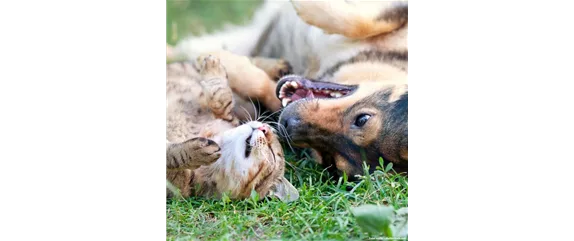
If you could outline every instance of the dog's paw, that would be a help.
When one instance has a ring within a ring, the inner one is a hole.
[[[333,18],[340,14],[341,14],[342,10],[346,4],[343,0],[332,0],[330,1],[291,1],[292,4],[298,16],[305,22],[311,25],[324,29],[325,30],[330,28],[327,27],[337,22]]]
[[[292,66],[285,60],[281,60],[283,59],[279,60],[278,60],[276,64],[270,71],[270,77],[272,77],[272,79],[276,81],[280,79],[282,77],[289,74],[292,74]]]

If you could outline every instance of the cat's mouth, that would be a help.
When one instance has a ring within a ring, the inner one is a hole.
[[[257,144],[255,146],[252,144],[251,143],[252,140],[256,134],[255,131],[245,139],[245,158],[248,158],[251,154],[254,148],[254,147],[258,147],[260,148],[265,146],[271,150],[272,150],[271,144],[271,140],[268,140],[264,142],[260,142],[258,146]],[[256,136],[255,138],[259,138],[261,137]],[[256,143],[258,142],[255,140],[253,141]]]
[[[339,98],[347,96],[357,89],[357,85],[343,85],[334,83],[317,81],[312,81],[296,75],[289,75],[281,78],[277,84],[276,95],[281,101],[283,107],[286,107],[288,104],[300,99],[309,98],[322,98],[324,99]]]
[[[252,151],[252,147],[250,143],[251,137],[252,139],[253,134],[252,134],[248,136],[245,141],[245,158],[248,158]]]

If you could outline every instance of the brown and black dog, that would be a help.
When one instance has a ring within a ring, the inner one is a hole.
[[[398,86],[383,88],[371,93],[353,93],[361,86],[340,86],[313,82],[297,76],[290,76],[282,80],[288,86],[290,82],[302,83],[303,89],[317,87],[329,91],[338,89],[350,92],[346,97],[332,98],[306,98],[287,105],[280,117],[280,122],[285,128],[292,143],[298,146],[313,148],[315,160],[326,166],[334,168],[339,172],[345,171],[350,176],[363,173],[363,161],[367,161],[372,172],[378,164],[380,156],[386,161],[393,162],[396,171],[406,172],[408,167],[408,92],[405,86]],[[286,87],[285,96],[292,96],[298,93],[306,93],[299,89]],[[327,86],[322,88],[317,86]]]
[[[205,37],[188,39],[177,46],[178,50],[191,56],[198,51],[218,55],[228,70],[230,85],[240,97],[260,100],[268,109],[277,110],[283,106],[279,121],[291,142],[296,146],[312,148],[317,161],[339,173],[344,172],[350,177],[363,173],[362,164],[366,160],[372,171],[379,163],[379,158],[393,162],[396,171],[408,171],[408,86],[407,82],[408,62],[407,34],[408,30],[408,5],[406,1],[365,2],[338,0],[326,1],[294,1],[290,3],[266,2],[251,26],[231,30]],[[261,66],[254,57],[263,57],[268,60],[283,59],[289,63],[293,75],[284,76],[276,83],[270,77],[277,68]],[[244,64],[237,64],[241,57]],[[252,56],[251,60],[243,56]]]

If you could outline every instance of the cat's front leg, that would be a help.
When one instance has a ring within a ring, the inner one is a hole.
[[[209,107],[215,116],[217,118],[232,122],[236,119],[232,113],[234,106],[233,92],[229,85],[226,70],[217,57],[210,55],[208,55],[198,60],[200,64],[200,74],[201,76],[199,82],[202,87],[206,103]]]
[[[233,91],[234,93],[247,100],[259,101],[268,109],[275,112],[281,108],[281,101],[275,96],[276,82],[271,79],[267,72],[259,68],[253,63],[251,59],[245,56],[241,56],[224,50],[219,50],[203,54],[198,58],[198,62],[203,61],[208,56],[216,57],[220,61],[221,65],[225,66],[225,71],[227,75],[228,85]],[[283,68],[288,69],[286,65]]]
[[[166,143],[166,164],[167,169],[196,169],[201,166],[212,164],[220,158],[221,154],[219,145],[213,141],[209,139],[201,137],[196,137],[180,143]]]
[[[185,198],[189,197],[192,193],[192,187],[190,186],[193,179],[193,170],[205,165],[208,165],[213,163],[219,159],[221,155],[220,148],[215,142],[209,139],[201,137],[193,138],[181,143],[170,143],[169,141],[166,143],[167,181],[178,189],[175,194],[170,188],[167,188],[167,197],[170,198],[178,193]]]

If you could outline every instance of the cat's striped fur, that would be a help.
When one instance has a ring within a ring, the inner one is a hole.
[[[272,129],[266,124],[254,120],[239,126],[239,120],[234,114],[234,94],[229,82],[226,70],[218,58],[211,56],[197,58],[198,65],[187,62],[178,62],[167,65],[167,133],[166,156],[167,180],[177,188],[183,197],[200,196],[219,198],[224,192],[232,199],[248,198],[254,189],[260,197],[275,196],[285,201],[292,201],[298,198],[297,190],[283,177],[285,162],[281,145]],[[168,189],[167,194],[169,198],[173,193]]]

